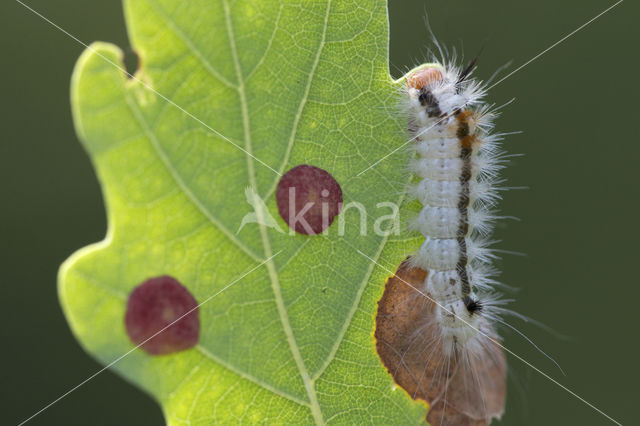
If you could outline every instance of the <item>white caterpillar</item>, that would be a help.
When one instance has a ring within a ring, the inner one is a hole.
[[[457,346],[474,345],[473,340],[484,338],[477,332],[490,315],[486,311],[490,304],[479,299],[478,290],[488,290],[489,281],[485,273],[491,256],[484,239],[491,228],[492,215],[490,209],[497,197],[495,186],[496,173],[500,166],[496,153],[495,140],[488,134],[493,116],[481,102],[485,93],[483,87],[469,76],[475,63],[463,70],[438,64],[425,65],[412,73],[407,80],[407,93],[410,105],[410,126],[415,137],[415,149],[418,157],[409,166],[421,180],[413,189],[413,193],[424,207],[411,226],[424,236],[425,240],[420,249],[411,259],[412,265],[429,271],[423,288],[436,302],[436,318],[445,343],[444,348],[449,355],[453,354]]]
[[[430,406],[428,421],[434,425],[486,425],[503,414],[506,391],[506,361],[493,324],[501,321],[498,314],[504,311],[491,288],[496,282],[490,278],[494,271],[490,262],[493,257],[486,239],[496,218],[492,210],[498,198],[497,173],[502,166],[501,151],[496,147],[501,135],[490,135],[494,115],[483,102],[485,87],[470,76],[475,64],[474,60],[467,68],[461,69],[451,65],[429,64],[419,67],[408,75],[405,95],[409,106],[409,128],[415,143],[416,158],[410,163],[410,169],[421,179],[411,190],[412,195],[424,206],[410,226],[426,238],[420,248],[410,259],[409,266],[427,270],[421,290],[433,303],[423,306],[410,339],[424,349],[413,349],[416,345],[412,342],[403,353],[403,362],[423,371],[411,380],[416,383],[414,395],[427,400]]]

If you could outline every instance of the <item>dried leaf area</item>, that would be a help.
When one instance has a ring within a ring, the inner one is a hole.
[[[488,425],[492,418],[499,418],[504,410],[506,391],[506,359],[496,334],[487,321],[481,321],[477,336],[464,346],[457,346],[451,355],[446,349],[435,316],[435,305],[422,288],[428,272],[418,268],[411,268],[405,261],[392,278],[388,278],[383,296],[379,302],[375,334],[378,354],[397,384],[403,388],[412,398],[426,401],[430,407],[426,419],[431,426],[449,425],[474,426]]]

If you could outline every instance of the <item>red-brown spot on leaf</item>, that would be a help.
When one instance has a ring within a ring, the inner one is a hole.
[[[322,232],[331,224],[342,208],[342,192],[339,184],[328,171],[309,165],[300,165],[291,169],[280,178],[276,194],[276,199],[280,215],[290,228],[301,234],[315,235]]]
[[[125,320],[126,329],[131,341],[149,354],[158,355],[173,353],[193,347],[198,342],[199,330],[198,304],[187,288],[174,278],[170,276],[161,276],[146,280],[132,291],[128,299]]]

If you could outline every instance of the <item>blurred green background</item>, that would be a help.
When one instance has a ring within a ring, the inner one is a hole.
[[[511,185],[530,189],[506,192],[502,212],[522,219],[501,224],[496,235],[501,248],[527,253],[524,257],[507,255],[500,263],[503,281],[520,289],[511,307],[570,337],[564,339],[531,324],[512,321],[565,368],[566,378],[517,334],[505,332],[505,345],[625,425],[637,422],[634,404],[640,399],[638,338],[640,293],[636,267],[640,235],[638,223],[638,162],[640,154],[637,131],[639,93],[637,80],[640,6],[628,0],[491,90],[490,101],[500,104],[515,98],[498,121],[498,131],[524,130],[523,134],[509,137],[505,147],[512,153],[524,153],[504,173]],[[0,287],[2,343],[0,390],[3,424],[18,424],[102,367],[82,351],[71,335],[57,301],[56,274],[59,264],[76,249],[103,238],[106,224],[100,189],[88,158],[73,132],[68,93],[72,68],[83,47],[17,3],[11,0],[0,3],[2,64],[0,69],[2,140],[0,147],[0,209],[2,280]],[[444,45],[462,50],[469,59],[483,47],[477,74],[486,80],[503,63],[514,61],[507,74],[612,4],[606,0],[536,1],[460,1],[390,0],[391,42],[391,72],[395,77],[428,58],[429,37],[423,20],[427,13],[434,31]],[[162,413],[150,398],[107,370],[35,418],[30,424],[163,425]],[[612,423],[565,391],[511,356],[507,412],[501,425],[604,425]],[[30,0],[25,2],[84,42],[99,40],[113,42],[130,53],[120,1]]]

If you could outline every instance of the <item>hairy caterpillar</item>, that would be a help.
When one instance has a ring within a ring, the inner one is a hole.
[[[471,77],[475,60],[464,69],[448,64],[433,63],[420,66],[409,73],[403,95],[407,106],[410,132],[416,154],[409,167],[419,180],[409,191],[423,207],[409,226],[426,238],[420,248],[387,283],[385,294],[379,304],[376,337],[381,358],[398,383],[415,398],[425,399],[430,405],[428,420],[431,425],[486,425],[503,414],[506,392],[506,360],[493,325],[502,309],[492,289],[494,284],[488,236],[497,217],[492,211],[497,199],[497,173],[502,167],[503,157],[497,145],[500,135],[490,135],[494,113],[483,101],[485,86]],[[398,285],[400,280],[414,288]]]
[[[410,264],[428,271],[423,288],[434,300],[432,324],[440,335],[443,357],[461,357],[464,361],[461,368],[473,368],[480,358],[495,357],[495,334],[491,325],[492,314],[491,309],[496,300],[489,294],[491,282],[489,278],[491,253],[487,248],[486,236],[490,232],[493,216],[490,210],[497,198],[495,184],[497,172],[501,166],[495,138],[489,134],[494,116],[482,102],[485,92],[483,86],[469,77],[475,65],[475,59],[464,70],[450,65],[427,65],[413,72],[407,79],[407,91],[410,107],[411,127],[414,133],[417,158],[411,162],[410,168],[421,180],[411,191],[424,207],[411,225],[426,238],[417,253],[411,257]],[[475,369],[468,371],[470,380],[480,377]],[[493,417],[502,414],[485,411],[482,417]],[[479,384],[476,391],[481,392],[483,385]],[[479,406],[486,410],[486,401]]]
[[[454,354],[456,347],[476,344],[473,339],[483,338],[476,329],[486,320],[485,312],[491,305],[479,297],[478,291],[489,289],[486,271],[491,256],[484,239],[489,231],[492,216],[490,210],[497,197],[494,183],[500,164],[497,160],[494,138],[488,135],[493,116],[484,105],[477,108],[485,92],[481,85],[468,78],[474,63],[465,69],[435,65],[428,65],[413,72],[407,80],[407,92],[412,111],[411,122],[415,134],[417,158],[411,162],[410,168],[421,180],[411,191],[424,207],[411,226],[424,236],[425,240],[420,249],[411,259],[411,265],[429,271],[424,288],[437,303],[436,313],[445,345],[447,355]]]

